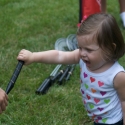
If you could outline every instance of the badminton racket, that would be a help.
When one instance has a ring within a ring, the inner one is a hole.
[[[72,51],[76,49],[78,49],[78,43],[76,38],[76,34],[72,34],[68,35],[68,37],[66,38],[66,42],[69,50]],[[66,80],[69,80],[70,76],[71,76],[73,71],[74,71],[76,64],[73,64],[70,69],[66,77]]]
[[[38,94],[45,94],[48,90],[52,84],[53,82],[54,84],[54,82],[61,74],[61,73],[57,75],[55,74],[57,73],[59,69],[62,65],[60,64],[58,64],[54,70],[52,72],[49,77],[44,80],[40,86],[36,91],[35,93]],[[66,50],[67,44],[66,43],[66,39],[64,38],[60,38],[56,40],[55,45],[55,50],[67,51]],[[58,66],[59,68],[57,68]]]
[[[51,80],[55,75],[58,71],[61,66],[62,65],[57,65],[50,75],[49,76],[49,77],[44,80],[40,86],[36,91],[35,93],[38,94],[46,94],[46,93],[52,84],[53,84],[54,80],[55,79]]]
[[[72,75],[73,71],[74,70],[76,65],[74,64],[73,64],[70,69],[66,77],[66,80],[69,80],[70,76]]]
[[[13,88],[16,81],[18,77],[24,63],[24,61],[18,61],[18,63],[11,78],[8,84],[5,92],[8,94],[9,94],[9,93],[12,89]]]
[[[64,71],[62,75],[59,79],[58,81],[59,85],[61,85],[63,80],[66,76],[68,72],[70,69],[70,65],[68,65]]]
[[[60,64],[58,64],[54,70],[52,72],[49,77],[44,80],[40,86],[36,91],[35,93],[38,94],[45,94],[48,90],[50,87],[54,82],[61,74],[61,73],[57,75],[59,76],[56,75],[59,69],[62,65]],[[56,40],[55,45],[55,50],[62,50],[62,51],[66,50],[66,46],[67,48],[66,44],[67,45],[65,41],[65,38],[60,38]]]
[[[70,51],[73,50],[78,49],[78,43],[76,38],[76,34],[72,34],[68,35],[68,37],[66,39],[66,43]]]

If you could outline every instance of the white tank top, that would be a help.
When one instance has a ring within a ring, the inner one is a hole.
[[[123,116],[122,117],[122,113],[121,104],[116,91],[114,88],[113,83],[114,78],[116,75],[118,73],[122,71],[124,72],[124,68],[117,62],[114,63],[114,65],[104,72],[102,73],[93,73],[87,70],[85,63],[81,60],[80,59],[80,64],[81,72],[80,76],[81,82],[81,86],[80,90],[82,94],[83,99],[83,103],[88,113],[88,116],[92,119],[97,123],[112,124],[117,122],[121,120]]]

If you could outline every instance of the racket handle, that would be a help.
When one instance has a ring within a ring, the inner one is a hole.
[[[70,66],[68,65],[65,70],[64,72],[58,81],[59,84],[61,85],[64,78],[67,74],[70,68]]]
[[[44,83],[48,80],[46,79],[45,79],[40,86],[36,91],[35,93],[38,94],[40,94],[40,90],[44,85]]]
[[[51,78],[53,84],[63,73],[63,70],[60,70],[60,72],[58,72],[55,76]]]
[[[51,85],[51,80],[52,79],[48,78],[46,79],[45,79],[41,86],[40,87],[39,89],[38,87],[38,91],[37,89],[36,94],[45,94]]]
[[[24,63],[24,61],[18,61],[18,63],[11,78],[8,84],[5,92],[8,94],[9,94],[9,93],[14,86],[15,83],[17,78],[18,78],[18,76],[21,70]]]
[[[73,71],[75,67],[75,66],[74,64],[68,73],[67,78],[66,76],[66,80],[69,80],[70,76],[71,76]]]

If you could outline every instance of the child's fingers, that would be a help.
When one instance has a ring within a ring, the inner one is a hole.
[[[25,51],[25,49],[22,49],[19,53],[19,54],[23,54]]]
[[[17,57],[17,61],[18,60],[24,61],[24,64],[27,65],[31,63],[32,61],[32,55],[33,55],[31,51],[23,49],[19,52],[19,53]]]
[[[24,55],[25,53],[25,49],[22,49],[19,53],[17,57],[17,60],[20,60],[25,61]]]
[[[20,54],[17,56],[17,60],[25,61],[23,56],[24,55]]]

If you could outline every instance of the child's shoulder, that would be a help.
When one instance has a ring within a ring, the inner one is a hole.
[[[114,79],[114,87],[117,92],[118,95],[121,101],[124,101],[125,99],[125,72],[122,72],[122,71],[118,73]]]
[[[120,71],[122,72],[117,73],[114,79],[114,86],[117,90],[119,87],[125,86],[125,72],[124,71]]]

